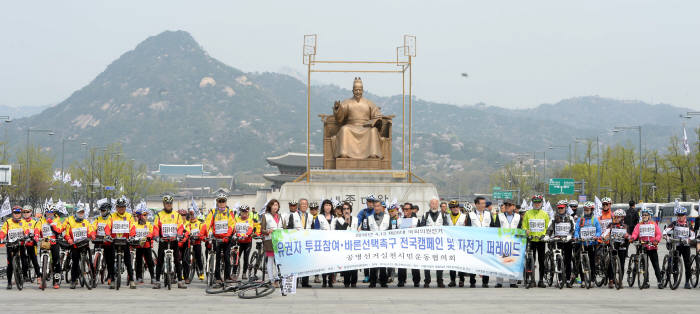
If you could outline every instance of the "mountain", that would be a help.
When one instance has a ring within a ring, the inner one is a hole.
[[[266,72],[245,72],[225,64],[208,55],[189,33],[182,31],[168,31],[148,38],[113,62],[91,82],[58,104],[30,117],[19,119],[8,128],[15,149],[23,145],[27,126],[55,129],[58,139],[34,134],[31,140],[60,154],[61,137],[77,141],[66,143],[66,163],[84,156],[77,142],[87,142],[94,146],[121,141],[128,157],[146,162],[150,169],[155,169],[158,163],[203,163],[209,172],[259,177],[268,168],[263,158],[292,151],[299,152],[306,150],[306,85],[291,75]],[[688,110],[667,105],[651,105],[639,102],[627,102],[597,97],[579,97],[531,109],[513,110],[483,105],[459,106],[436,103],[416,98],[413,102],[413,162],[416,174],[436,183],[440,189],[453,189],[455,180],[459,180],[467,191],[475,192],[486,188],[490,171],[496,167],[496,162],[510,160],[511,153],[541,151],[552,145],[567,145],[576,137],[591,137],[612,126],[640,120],[644,126],[646,147],[663,147],[677,127],[677,113]],[[350,97],[351,91],[332,85],[320,85],[312,87],[312,152],[321,152],[321,123],[317,115],[330,113],[333,101]],[[401,96],[383,97],[367,94],[387,114],[394,114],[394,166],[400,168]],[[552,151],[551,158],[566,159],[566,153]]]
[[[0,105],[0,115],[6,115],[11,117],[11,119],[15,119],[27,117],[37,114],[41,112],[49,106],[12,106]]]

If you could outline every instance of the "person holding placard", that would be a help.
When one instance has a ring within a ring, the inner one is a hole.
[[[448,226],[467,226],[467,222],[469,215],[468,213],[463,213],[460,209],[459,202],[456,200],[451,200],[448,204],[449,209],[448,222]],[[447,287],[456,287],[456,282],[457,272],[453,270],[449,270],[450,281]],[[467,274],[464,272],[459,272],[459,287],[464,287],[465,277]]]
[[[161,243],[158,244],[158,250],[156,268],[156,281],[153,286],[153,289],[160,289],[160,276],[162,275],[166,248],[177,251],[178,247],[178,238],[182,238],[184,234],[184,221],[179,214],[173,212],[173,198],[170,194],[163,197],[163,209],[157,213],[153,223],[153,237],[157,243],[160,237]],[[181,257],[175,253],[174,259],[175,269],[176,273],[181,274],[180,268],[181,266]],[[186,288],[182,277],[178,277],[178,288]]]
[[[506,228],[513,229],[521,227],[521,216],[514,211],[516,206],[512,200],[506,199],[503,204],[505,205],[503,211],[497,214],[494,223],[494,227],[501,228]],[[497,289],[502,287],[503,278],[497,278],[497,283],[495,286]],[[517,280],[513,279],[509,280],[511,288],[517,288]]]
[[[116,201],[116,212],[111,215],[105,227],[105,243],[114,242],[110,239],[122,239],[127,240],[136,235],[136,229],[133,218],[130,213],[126,213],[127,199],[121,198]],[[123,245],[118,248],[113,245],[105,246],[104,251],[108,273],[108,276],[111,280],[110,289],[115,289],[116,285],[115,278],[114,264],[116,249],[122,250],[125,261],[131,261],[131,253],[128,245]],[[132,262],[125,263],[128,276],[128,284],[131,289],[136,289],[133,274]],[[121,274],[116,274],[120,276]]]
[[[410,203],[404,203],[402,207],[403,218],[400,219],[399,229],[416,228],[419,224],[419,219],[415,216],[414,206]],[[407,268],[399,268],[397,273],[398,279],[398,287],[404,287],[407,279]],[[419,287],[421,277],[419,269],[411,269],[412,278],[414,287]]]
[[[613,213],[613,221],[603,232],[602,237],[605,242],[603,243],[609,243],[610,240],[616,248],[620,262],[621,271],[624,275],[624,267],[627,254],[628,241],[629,235],[627,232],[628,228],[624,221],[626,214],[625,210],[619,209]],[[609,289],[614,287],[612,263],[608,263],[608,267]]]
[[[676,220],[672,222],[664,229],[663,234],[668,238],[679,240],[679,245],[676,247],[683,259],[685,274],[685,289],[691,289],[690,281],[691,271],[690,248],[689,244],[691,239],[695,239],[695,233],[690,229],[690,225],[687,219],[687,208],[683,207],[677,207],[673,210],[676,215]]]
[[[593,213],[594,203],[590,201],[584,202],[584,215],[580,217],[577,222],[574,234],[574,238],[582,241],[583,248],[589,256],[590,268],[592,270],[596,269],[595,256],[596,248],[598,243],[597,241],[600,237],[602,233],[601,225]]]
[[[544,274],[545,244],[542,240],[546,233],[547,228],[549,227],[550,219],[549,215],[542,209],[543,197],[542,195],[534,195],[531,200],[533,208],[525,213],[522,218],[522,226],[531,240],[528,241],[528,245],[531,245],[539,264],[539,280],[538,285],[541,289],[546,287],[543,281]]]
[[[630,238],[631,242],[638,239],[644,243],[644,248],[650,262],[654,269],[659,289],[663,288],[661,281],[660,271],[658,261],[658,255],[657,251],[658,245],[662,238],[662,233],[655,221],[651,218],[652,210],[648,208],[642,208],[642,221],[637,224]],[[647,282],[638,284],[642,284],[642,288],[649,288],[648,280]]]

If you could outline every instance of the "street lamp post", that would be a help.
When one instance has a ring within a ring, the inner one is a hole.
[[[639,200],[641,203],[642,199],[642,139],[642,129],[641,125],[637,125],[639,126],[633,126],[615,127],[612,132],[618,132],[626,130],[631,130],[635,129],[638,131],[639,139],[639,157],[640,161],[639,168]]]
[[[597,172],[596,170],[597,176],[597,195],[600,195],[601,167],[600,147],[599,140],[599,135],[596,135],[595,141],[596,139],[597,159]],[[592,139],[582,138],[576,138],[575,141],[576,143],[592,141]]]
[[[48,133],[50,136],[56,134],[52,130],[48,129],[34,129],[30,127],[27,130],[27,138],[26,149],[27,151],[26,162],[25,193],[25,202],[28,202],[29,200],[30,167],[30,136],[32,132],[39,133]]]
[[[6,157],[7,145],[9,144],[9,140],[7,138],[7,128],[5,128],[4,131],[5,144],[3,146],[3,160],[7,160]],[[0,119],[4,119],[4,122],[7,123],[11,123],[12,121],[10,117],[11,116],[0,116]]]
[[[573,178],[573,172],[571,158],[571,145],[570,142],[568,146],[564,145],[558,146],[560,145],[551,145],[549,146],[549,150],[559,149],[563,149],[568,147],[568,160],[570,177]]]

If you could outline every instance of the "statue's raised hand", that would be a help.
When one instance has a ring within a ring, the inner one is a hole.
[[[334,104],[334,110],[337,110],[340,106],[341,102],[339,101],[335,101]]]

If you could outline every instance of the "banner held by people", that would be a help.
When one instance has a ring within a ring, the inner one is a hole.
[[[518,229],[476,228],[452,227],[421,227],[421,228],[360,232],[350,231],[344,232],[312,230],[275,230],[272,236],[275,259],[280,266],[280,271],[283,276],[295,275],[302,276],[374,267],[392,267],[418,269],[451,270],[512,279],[522,279],[526,242],[523,231]]]

